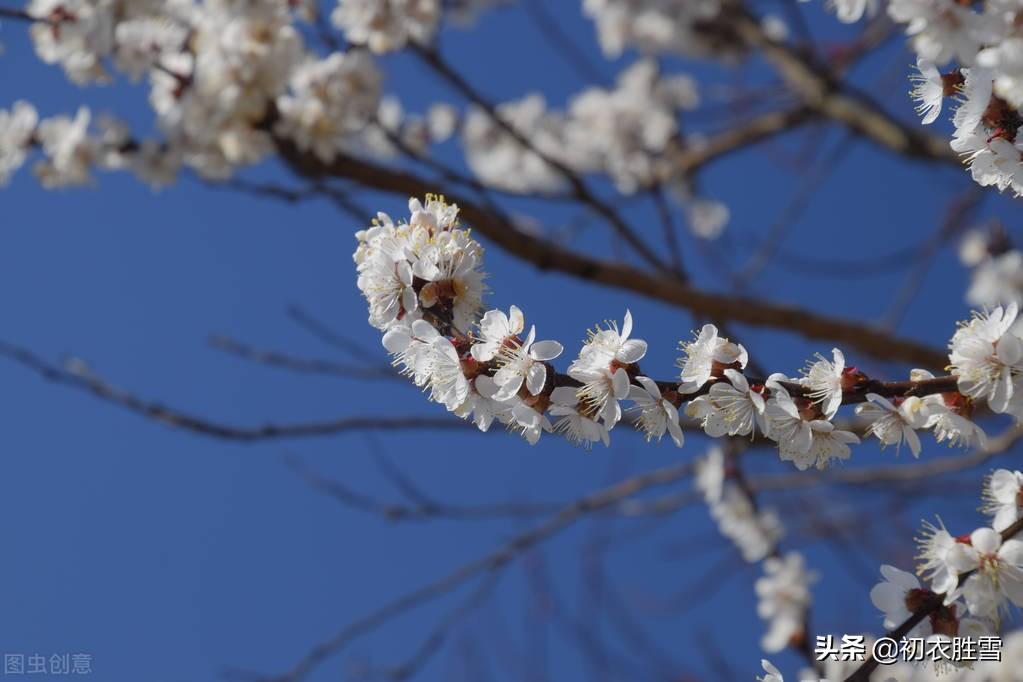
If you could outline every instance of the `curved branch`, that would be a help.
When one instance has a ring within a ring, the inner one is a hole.
[[[66,385],[90,393],[103,400],[168,426],[219,439],[246,442],[283,438],[323,436],[352,431],[405,429],[466,429],[466,423],[445,415],[437,417],[421,416],[384,417],[374,416],[348,416],[328,421],[287,424],[266,424],[250,427],[236,426],[215,422],[144,399],[100,379],[79,362],[62,368],[49,363],[26,349],[0,341],[0,356],[6,357],[36,372],[47,380]]]
[[[878,358],[909,363],[922,367],[941,369],[947,362],[946,353],[915,341],[900,338],[866,324],[815,313],[796,307],[743,296],[732,296],[706,291],[662,275],[649,273],[626,264],[610,262],[569,250],[535,234],[523,230],[504,214],[486,210],[463,197],[449,194],[448,199],[459,205],[461,214],[472,227],[503,249],[543,270],[555,270],[588,281],[635,292],[646,297],[682,307],[704,317],[788,330],[811,338],[838,341]],[[302,152],[287,140],[277,138],[276,143],[281,155],[297,173],[312,177],[333,176],[346,178],[365,187],[407,196],[421,196],[437,190],[426,181],[410,173],[392,169],[350,156],[341,155],[328,165]]]
[[[805,104],[819,114],[844,125],[851,130],[884,147],[906,156],[937,161],[962,167],[962,161],[944,138],[924,133],[897,121],[864,94],[855,91],[847,84],[839,82],[828,70],[789,45],[771,39],[765,32],[760,22],[737,0],[729,0],[726,11],[737,34],[749,45],[762,51],[791,89],[802,98]]]

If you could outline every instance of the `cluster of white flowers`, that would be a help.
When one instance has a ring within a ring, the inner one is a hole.
[[[962,600],[952,612],[964,613],[997,627],[1010,604],[1023,607],[1023,541],[1013,538],[1003,539],[1003,535],[1019,520],[1023,494],[1021,487],[1023,476],[1019,471],[997,470],[985,481],[983,510],[993,517],[992,527],[980,528],[967,535],[952,536],[940,521],[936,525],[927,523],[918,542],[920,547],[918,573],[929,581],[932,593],[944,594],[944,605],[950,609]]]
[[[94,122],[91,111],[85,107],[79,108],[74,117],[60,115],[41,119],[33,105],[19,100],[8,110],[0,109],[0,186],[6,185],[14,172],[24,164],[32,147],[38,147],[43,157],[35,163],[33,169],[40,182],[47,188],[89,184],[92,180],[93,168],[114,169],[129,168],[155,186],[168,183],[178,171],[172,155],[164,154],[166,150],[150,141],[141,145],[131,142],[124,124],[110,117],[103,117]]]
[[[1002,228],[996,224],[986,228],[971,229],[965,234],[960,244],[959,255],[963,264],[972,269],[971,281],[965,299],[972,305],[988,307],[1013,303],[1023,303],[1023,254],[1012,246]],[[1011,330],[1018,335],[1023,333],[1023,320],[1017,319]]]
[[[634,47],[649,53],[672,52],[697,56],[738,50],[738,46],[719,20],[722,8],[721,0],[583,0],[583,12],[595,22],[599,41],[605,55],[616,58],[628,47]]]
[[[755,564],[771,554],[784,534],[784,528],[776,512],[772,509],[758,509],[734,476],[729,475],[724,452],[719,448],[714,447],[695,463],[695,485],[702,494],[721,534],[734,543],[745,561]]]
[[[773,556],[764,560],[764,575],[755,582],[755,590],[758,600],[757,612],[760,617],[768,622],[768,629],[761,641],[761,648],[768,653],[779,652],[805,636],[806,616],[812,601],[810,587],[817,577],[813,572],[807,571],[803,556],[795,551],[780,557]]]
[[[848,459],[859,436],[833,425],[842,404],[859,402],[855,412],[867,421],[866,432],[886,446],[906,444],[915,457],[922,451],[918,430],[932,430],[936,441],[963,447],[985,444],[985,434],[970,418],[974,402],[985,400],[993,411],[1023,418],[1023,341],[1010,330],[1018,316],[1016,304],[982,313],[961,324],[950,343],[950,376],[938,378],[923,370],[913,370],[908,381],[892,389],[848,365],[840,349],[810,361],[796,380],[779,373],[754,381],[744,374],[749,358],[746,348],[722,336],[714,325],[707,324],[688,342],[680,343],[679,373],[672,381],[656,381],[639,369],[648,343],[633,336],[633,317],[627,310],[622,323],[609,322],[592,330],[565,374],[558,374],[550,363],[562,354],[561,343],[536,340],[535,326],[527,330],[521,309],[484,311],[483,301],[482,248],[457,222],[458,209],[439,198],[428,198],[426,205],[412,198],[408,223],[397,223],[380,213],[373,227],[358,233],[358,285],[368,302],[370,323],[384,332],[384,344],[405,372],[435,400],[461,416],[472,417],[485,431],[495,417],[535,443],[544,431],[560,432],[576,444],[609,443],[609,433],[625,417],[651,441],[668,436],[680,448],[684,442],[679,413],[681,406],[711,437],[761,435],[777,443],[780,458],[802,470]],[[707,499],[723,503],[715,514],[721,524],[739,528],[728,536],[743,536],[744,517],[756,517],[755,510],[743,508],[742,498],[717,491]],[[762,556],[761,549],[743,553]]]
[[[953,149],[964,157],[976,182],[983,186],[996,186],[1001,192],[1009,188],[1018,196],[1023,194],[1023,139],[1018,134],[1023,121],[1023,26],[1019,20],[1020,6],[1011,0],[988,0],[984,2],[964,2],[956,0],[888,0],[888,13],[891,19],[904,25],[918,57],[917,73],[912,76],[913,94],[926,125],[939,117],[945,97],[955,99]],[[853,22],[880,9],[880,0],[829,0],[841,21]]]
[[[1023,511],[1023,472],[1001,469],[992,473],[984,483],[982,511],[992,516],[992,526],[979,528],[966,535],[952,536],[940,521],[936,525],[927,523],[918,541],[920,562],[915,575],[886,564],[881,566],[882,581],[871,590],[869,598],[882,615],[883,627],[891,632],[925,608],[928,613],[905,636],[939,644],[958,637],[996,636],[1011,605],[1023,606],[1023,541],[1015,538]],[[950,656],[936,660],[933,667],[905,662],[885,666],[878,679],[914,682],[937,679],[976,682],[1013,680],[1023,668],[1023,631],[1006,637],[1001,661],[970,662]],[[807,577],[797,554],[775,562],[769,576],[758,581],[757,593],[771,592],[776,595],[761,610],[776,612],[791,602],[794,609],[808,602]],[[781,673],[771,664],[764,660],[765,682],[782,682]],[[840,671],[828,670],[824,679],[845,679],[858,666],[856,662]],[[807,670],[799,680],[819,680],[817,674]],[[927,649],[942,653],[941,645]]]
[[[695,82],[686,75],[663,75],[653,59],[641,58],[623,70],[613,87],[590,87],[571,97],[562,111],[552,111],[537,93],[496,105],[500,123],[489,112],[471,104],[464,113],[437,101],[424,116],[405,112],[396,97],[385,95],[375,55],[419,44],[428,50],[445,10],[464,20],[506,0],[338,0],[330,17],[344,35],[347,50],[324,53],[305,42],[321,32],[300,24],[319,21],[318,8],[309,0],[29,0],[25,10],[37,54],[47,63],[58,65],[78,84],[105,83],[120,75],[144,84],[156,119],[155,138],[140,139],[118,122],[116,141],[104,123],[99,131],[89,128],[99,120],[85,108],[74,117],[55,116],[51,124],[41,125],[27,103],[0,112],[0,183],[5,183],[35,148],[48,158],[35,167],[47,187],[90,183],[95,170],[126,169],[156,188],[172,183],[184,168],[220,181],[276,152],[306,154],[327,165],[343,153],[363,153],[387,159],[399,152],[421,155],[458,132],[469,169],[484,183],[513,193],[557,192],[568,186],[566,175],[549,161],[575,173],[606,175],[623,194],[663,185],[684,209],[692,232],[702,238],[718,237],[730,215],[724,204],[699,194],[687,170],[685,152],[701,142],[699,134],[682,135],[678,115],[699,105]],[[650,45],[699,44],[730,44],[718,0],[675,2],[640,0],[586,1],[583,8],[609,36],[613,25],[628,26],[629,41],[669,30]],[[509,135],[505,123],[519,134]]]
[[[662,182],[674,190],[673,194],[687,210],[691,229],[700,237],[717,237],[729,217],[727,208],[715,201],[694,195],[688,178],[677,162],[692,141],[681,139],[677,114],[696,108],[700,102],[695,82],[686,75],[662,76],[653,60],[641,58],[622,72],[613,88],[590,87],[572,97],[565,111],[549,109],[543,96],[536,93],[498,105],[496,112],[503,122],[530,143],[526,146],[484,110],[474,106],[467,114],[461,137],[467,161],[474,173],[487,184],[507,191],[555,193],[567,184],[563,173],[546,161],[551,160],[579,174],[598,173],[608,176],[622,193],[630,194]]]
[[[173,0],[169,2],[112,0],[32,0],[24,11],[37,20],[29,27],[36,50],[43,61],[60,65],[71,79],[82,84],[111,81],[116,73],[149,83],[149,101],[156,115],[158,139],[134,140],[123,123],[96,119],[85,107],[72,117],[41,118],[29,104],[20,102],[0,113],[0,183],[5,183],[35,146],[46,158],[34,166],[43,184],[54,187],[89,183],[94,169],[128,169],[153,186],[169,185],[184,166],[216,180],[230,176],[237,167],[256,163],[276,150],[275,135],[327,164],[341,151],[354,150],[385,156],[394,150],[381,129],[386,129],[418,151],[453,134],[452,112],[438,105],[429,121],[405,115],[395,99],[381,96],[381,76],[370,53],[359,48],[318,56],[306,48],[299,22],[312,20],[316,15],[311,3],[288,0]],[[397,0],[365,2],[342,0],[334,15],[353,43],[364,42],[377,51],[404,44],[407,37],[424,40],[428,31],[414,28],[415,22],[435,23],[440,4],[433,0]]]
[[[299,149],[312,152],[324,162],[330,162],[339,150],[354,145],[353,138],[362,133],[375,114],[380,103],[380,75],[370,57],[363,50],[344,53],[334,53],[322,60],[310,59],[294,69],[289,80],[288,91],[277,98],[276,104],[280,117],[277,127],[279,133],[293,140]]]
[[[439,21],[441,8],[439,0],[338,0],[338,4],[331,16],[332,22],[343,31],[347,41],[354,45],[365,45],[375,53],[384,53],[402,48],[410,41],[424,45],[431,39]]]
[[[757,613],[768,625],[761,642],[762,649],[773,654],[791,645],[805,635],[806,616],[811,603],[810,587],[817,576],[806,570],[804,558],[795,551],[781,556],[776,548],[784,533],[783,525],[773,509],[757,509],[752,497],[740,480],[738,469],[731,469],[721,448],[714,447],[695,463],[695,485],[702,494],[722,535],[733,542],[746,562],[753,563],[763,562],[764,575],[755,582],[755,590],[758,600]]]

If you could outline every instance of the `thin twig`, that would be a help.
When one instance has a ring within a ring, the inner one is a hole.
[[[517,535],[494,551],[461,565],[443,576],[397,597],[363,617],[350,623],[332,637],[315,646],[289,671],[283,675],[263,678],[264,682],[297,682],[302,680],[327,659],[339,653],[353,641],[377,629],[394,618],[448,593],[475,577],[499,571],[534,546],[556,535],[583,517],[614,505],[627,498],[646,490],[670,484],[689,475],[692,467],[690,463],[680,463],[631,477],[613,485],[580,498],[541,524]]]

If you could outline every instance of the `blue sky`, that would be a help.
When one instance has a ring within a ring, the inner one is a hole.
[[[383,603],[490,550],[540,519],[391,524],[311,491],[283,462],[287,455],[366,494],[401,500],[379,463],[389,461],[435,498],[460,505],[514,499],[563,502],[627,475],[698,456],[707,442],[690,432],[684,449],[648,447],[632,434],[617,433],[613,449],[577,450],[549,438],[534,448],[501,433],[391,432],[243,445],[175,431],[58,385],[5,361],[0,363],[0,530],[6,546],[0,566],[0,652],[9,653],[91,652],[97,680],[214,681],[228,667],[271,673],[286,670],[312,645]],[[0,195],[0,337],[52,359],[77,356],[114,384],[211,419],[240,425],[327,419],[349,414],[438,415],[411,386],[293,374],[250,364],[209,347],[212,332],[303,356],[348,360],[289,320],[287,307],[297,304],[383,357],[359,298],[350,256],[358,224],[322,200],[288,204],[210,189],[189,178],[158,194],[121,175],[102,175],[93,189],[46,192],[25,170]],[[665,667],[703,679],[718,679],[706,652],[716,648],[738,680],[759,671],[761,623],[755,618],[751,581],[756,575],[715,532],[705,509],[696,505],[664,519],[579,523],[507,570],[495,595],[453,630],[447,646],[419,675],[426,680],[547,679],[563,681],[636,679]],[[898,159],[856,141],[785,238],[784,252],[813,258],[857,260],[894,251],[934,232],[950,199],[969,184],[965,174]],[[573,353],[586,328],[631,309],[638,335],[651,342],[645,366],[670,374],[678,339],[688,337],[694,322],[686,311],[534,270],[495,249],[487,251],[493,306],[520,305],[546,338],[560,338]],[[819,632],[852,632],[881,626],[866,596],[880,560],[907,566],[914,526],[924,513],[973,524],[981,471],[964,477],[966,494],[930,498],[894,518],[857,559],[833,545],[793,540],[823,577],[815,589],[814,628]],[[823,128],[783,138],[710,167],[701,185],[733,211],[724,257],[741,263],[810,173],[783,160],[825,154],[842,140],[842,131]],[[510,98],[539,89],[557,106],[582,84],[518,9],[486,18],[476,30],[445,33],[445,53],[492,98]],[[22,25],[0,25],[0,106],[28,98],[46,115],[74,110],[80,102],[126,115],[144,130],[150,125],[143,91],[125,85],[81,91],[34,58]],[[905,270],[852,282],[771,265],[754,283],[757,295],[851,318],[877,320],[902,285]],[[968,277],[949,248],[938,255],[899,333],[942,346],[967,310],[962,294]],[[454,601],[441,600],[391,623],[326,663],[310,680],[336,679],[365,665],[390,666],[411,655]],[[910,121],[904,73],[912,59],[899,40],[856,71],[856,81]],[[876,491],[818,490],[807,497],[767,495],[793,530],[815,515],[864,507],[883,515]],[[769,368],[793,373],[812,352],[827,352],[832,345],[737,325],[736,336]],[[412,111],[453,95],[406,56],[388,59],[387,85]],[[603,567],[620,599],[634,607],[644,644],[613,620],[615,593],[592,599],[595,574],[586,548],[607,532],[619,539]],[[554,10],[560,23],[594,61],[600,60],[591,26],[568,1]],[[683,240],[687,265],[700,286],[724,289],[690,237]],[[531,587],[543,567],[571,621],[560,623]],[[579,631],[604,639],[613,656],[596,664],[578,653]],[[991,194],[979,214],[1003,216],[1012,233],[1015,203]],[[857,449],[852,467],[891,463],[896,456],[869,446]],[[361,204],[402,215],[404,199],[364,193]],[[813,6],[807,14],[829,42],[846,34]],[[764,451],[750,458],[753,471],[788,472],[788,466]],[[565,217],[544,205],[522,204],[548,225]],[[671,62],[704,77],[731,78],[719,68]],[[878,374],[897,369],[847,353],[851,360]],[[287,179],[271,165],[254,170],[250,177]],[[628,212],[640,225],[654,218],[648,207]],[[951,455],[931,443],[922,458]],[[775,658],[790,671],[798,661],[787,654]],[[610,75],[635,57],[604,65]]]

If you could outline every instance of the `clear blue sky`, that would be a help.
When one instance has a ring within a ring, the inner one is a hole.
[[[174,431],[40,378],[6,361],[0,363],[0,536],[5,540],[0,569],[0,652],[9,653],[91,652],[96,680],[162,682],[213,680],[229,667],[277,673],[291,666],[309,647],[382,603],[486,552],[536,520],[391,524],[314,493],[283,464],[288,454],[366,494],[401,499],[376,462],[384,456],[438,500],[466,504],[513,499],[565,502],[612,480],[701,454],[707,442],[690,432],[684,449],[646,447],[634,435],[618,432],[613,449],[575,450],[549,438],[534,448],[500,433],[402,432],[241,445]],[[357,293],[351,255],[357,223],[320,200],[291,205],[208,189],[188,179],[158,194],[121,175],[101,175],[95,189],[45,192],[26,169],[0,195],[0,337],[55,359],[78,355],[111,382],[170,405],[239,425],[334,418],[348,414],[439,414],[410,386],[289,374],[227,357],[207,345],[209,333],[226,333],[255,345],[346,361],[291,322],[284,311],[296,303],[383,356]],[[699,505],[658,521],[583,522],[544,545],[529,563],[510,566],[495,596],[452,632],[447,648],[421,671],[422,680],[638,680],[668,659],[679,673],[715,680],[706,652],[711,641],[741,681],[759,671],[761,623],[755,617],[751,580],[756,575],[716,533],[705,509]],[[933,232],[951,196],[969,183],[964,174],[904,162],[857,141],[788,234],[783,249],[813,257],[858,259],[896,250]],[[632,308],[638,335],[650,341],[647,371],[670,374],[677,339],[687,337],[694,322],[686,312],[533,269],[491,248],[487,260],[494,306],[520,305],[546,338],[560,338],[573,353],[587,326]],[[876,631],[881,624],[866,595],[880,559],[908,567],[914,525],[924,513],[974,524],[978,472],[966,494],[931,499],[873,533],[875,554],[853,559],[832,544],[784,543],[805,548],[810,565],[825,575],[815,589],[814,629],[818,632]],[[511,98],[539,89],[557,106],[581,83],[518,9],[489,16],[475,31],[446,33],[445,53],[494,98]],[[791,136],[712,167],[702,186],[732,208],[726,257],[739,264],[808,176],[777,159],[830,151],[842,136],[832,128],[824,134]],[[23,25],[0,25],[0,107],[28,98],[46,115],[73,111],[79,103],[116,110],[148,129],[144,91],[124,86],[81,91],[34,58]],[[903,280],[904,270],[853,283],[771,266],[756,282],[756,294],[864,320],[881,317]],[[942,346],[967,310],[963,296],[966,273],[949,248],[940,254],[900,332]],[[412,654],[453,602],[445,600],[410,614],[352,645],[309,679],[328,681],[363,664],[392,665]],[[605,569],[621,599],[634,606],[647,650],[606,616],[616,596],[596,606],[588,591],[587,546],[607,531],[632,537],[609,552]],[[897,43],[857,71],[857,79],[909,121],[905,74],[912,57]],[[737,326],[741,342],[768,368],[793,373],[813,351],[829,352],[831,345]],[[883,514],[871,491],[817,491],[802,504],[790,495],[767,495],[792,530],[823,512],[839,513],[859,505]],[[408,58],[389,58],[387,84],[412,110],[451,94]],[[544,565],[573,624],[559,624],[528,587],[539,563]],[[563,28],[597,61],[593,32],[572,1],[555,9]],[[596,665],[579,655],[578,631],[603,638],[613,656]],[[721,289],[690,238],[684,240],[688,265],[698,284]],[[981,215],[1002,215],[1013,232],[1019,205],[991,195]],[[855,466],[892,462],[895,455],[867,445],[855,451]],[[404,199],[365,194],[359,203],[401,215]],[[829,41],[846,34],[813,6],[808,13]],[[770,452],[751,456],[754,471],[788,471]],[[562,215],[540,205],[534,215],[552,224]],[[848,351],[849,359],[879,373],[887,369]],[[928,442],[923,458],[950,455]],[[716,566],[721,579],[705,590],[707,572]],[[286,179],[270,166],[252,177]],[[638,223],[653,218],[647,208],[629,213]],[[683,609],[671,601],[689,602],[695,585],[702,598]],[[796,658],[774,657],[785,670],[795,670]],[[696,73],[720,77],[721,70],[694,66]],[[467,656],[481,667],[466,674]]]

